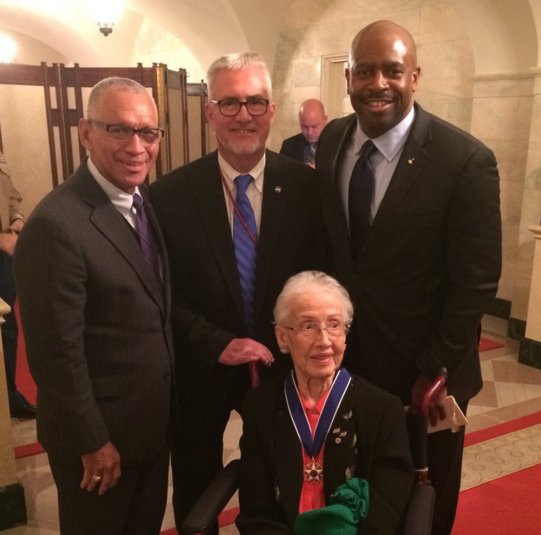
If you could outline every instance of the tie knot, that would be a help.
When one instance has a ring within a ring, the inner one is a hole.
[[[236,185],[237,189],[237,195],[244,195],[249,185],[252,180],[253,179],[251,175],[239,175],[235,180]]]
[[[142,208],[143,204],[143,200],[141,196],[139,194],[135,193],[134,192],[133,199],[133,207],[134,207],[136,211],[138,211]]]
[[[367,159],[378,149],[370,139],[366,141],[365,141],[363,145],[362,146],[359,158],[362,159]]]

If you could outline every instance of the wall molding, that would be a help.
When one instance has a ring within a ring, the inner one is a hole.
[[[21,484],[17,483],[3,487],[0,487],[0,531],[6,530],[10,528],[27,524],[26,504],[25,501],[24,490]]]

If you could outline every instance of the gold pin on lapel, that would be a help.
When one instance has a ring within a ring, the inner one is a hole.
[[[277,186],[276,188],[275,186],[275,193],[281,193],[282,189],[282,187],[281,186]]]
[[[337,437],[335,440],[335,443],[339,444],[342,441],[341,438]]]
[[[410,164],[413,164],[415,158],[412,158],[408,160],[409,165]]]

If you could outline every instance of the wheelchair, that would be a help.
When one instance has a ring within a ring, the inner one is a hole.
[[[431,402],[446,383],[447,371],[443,368],[439,375],[424,395],[420,414],[406,413],[406,419],[408,435],[415,473],[415,478],[411,496],[407,506],[404,520],[400,535],[430,535],[432,527],[435,493],[433,487],[429,484],[427,462],[427,438],[429,406]],[[185,520],[182,526],[183,531],[189,535],[204,535],[216,522],[218,517],[238,488],[240,460],[236,459],[227,464],[216,477],[201,496]]]

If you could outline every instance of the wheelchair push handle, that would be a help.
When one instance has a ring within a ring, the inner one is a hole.
[[[420,414],[424,416],[428,416],[429,412],[429,408],[431,403],[436,396],[445,385],[447,380],[448,373],[446,368],[441,368],[438,376],[432,384],[424,395],[421,405],[421,409]]]

